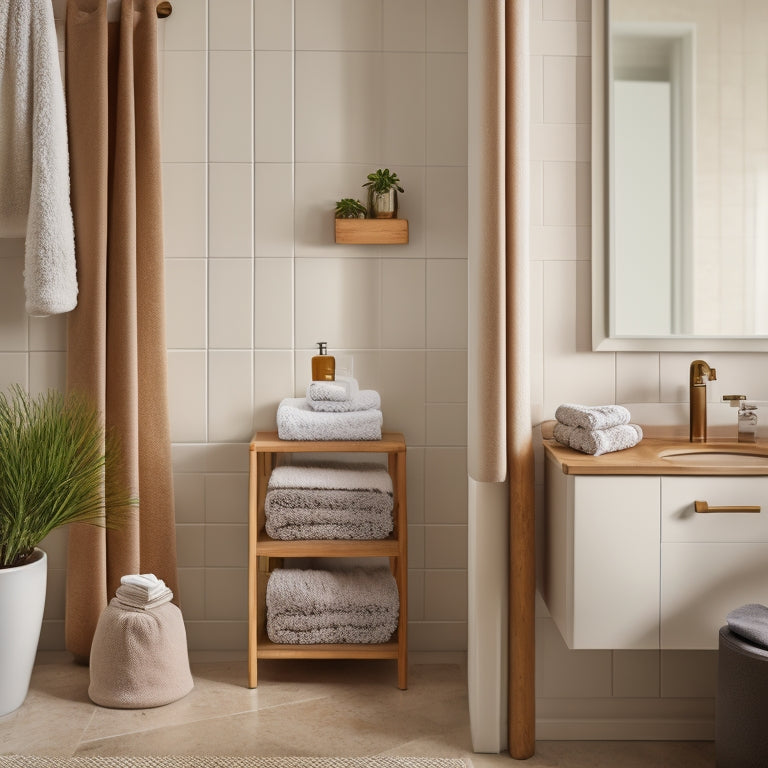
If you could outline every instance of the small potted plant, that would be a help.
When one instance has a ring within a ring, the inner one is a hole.
[[[404,190],[396,173],[392,172],[387,169],[380,169],[367,175],[368,181],[361,186],[368,188],[368,201],[371,218],[396,218],[398,207],[397,192],[404,193]]]
[[[115,527],[138,502],[120,484],[119,451],[113,438],[106,439],[98,409],[83,395],[64,395],[53,390],[33,398],[17,384],[7,393],[0,393],[0,628],[0,717],[18,708],[26,697],[40,634],[46,590],[47,555],[38,545],[52,530],[72,522],[84,522]]]
[[[358,200],[350,198],[344,198],[336,202],[335,214],[335,218],[356,219],[365,218],[367,211],[364,205]]]

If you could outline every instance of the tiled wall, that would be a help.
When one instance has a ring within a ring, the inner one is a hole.
[[[532,29],[531,50],[532,329],[534,422],[552,418],[560,402],[625,403],[637,414],[671,423],[687,424],[687,379],[690,360],[701,356],[718,369],[718,381],[711,385],[710,419],[736,427],[733,412],[717,401],[724,392],[742,392],[757,400],[768,400],[765,354],[743,353],[591,353],[590,135],[591,109],[591,0],[530,0]],[[628,737],[615,726],[615,717],[649,723],[640,738],[668,738],[671,731],[663,722],[677,720],[677,734],[684,732],[693,738],[710,736],[716,676],[715,652],[653,652],[569,651],[540,600],[536,625],[539,738],[550,736],[579,738]],[[539,451],[537,465],[537,503],[543,500],[543,460]]]
[[[170,395],[181,599],[192,649],[243,649],[246,645],[247,589],[247,444],[253,431],[273,429],[279,400],[305,392],[315,341],[326,340],[332,353],[351,355],[360,386],[380,391],[385,429],[404,432],[408,447],[409,577],[410,649],[453,651],[466,648],[466,136],[466,6],[462,0],[181,0],[160,27],[162,128]],[[36,390],[63,385],[65,330],[63,319],[31,320],[23,314],[22,243],[0,240],[0,386],[19,381]],[[333,241],[333,210],[336,199],[363,196],[365,175],[381,166],[397,170],[405,189],[399,214],[411,223],[408,246],[336,246]],[[65,536],[49,541],[51,575],[43,647],[62,647]],[[55,15],[63,19],[64,2],[55,0]]]

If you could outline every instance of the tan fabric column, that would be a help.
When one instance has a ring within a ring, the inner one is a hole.
[[[159,132],[157,96],[157,53],[155,0],[123,0],[121,23],[107,24],[105,0],[68,0],[66,33],[68,105],[73,208],[80,289],[79,307],[70,315],[68,333],[68,388],[89,391],[104,408],[106,427],[118,435],[123,455],[122,479],[140,499],[139,508],[120,529],[106,531],[82,525],[70,529],[67,582],[66,643],[77,659],[87,660],[97,618],[116,589],[123,574],[155,572],[177,595],[175,531],[167,402]]]

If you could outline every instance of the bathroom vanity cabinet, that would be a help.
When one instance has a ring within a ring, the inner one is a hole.
[[[248,685],[252,688],[257,687],[257,665],[259,659],[337,658],[354,659],[392,659],[397,661],[398,688],[407,689],[407,522],[406,499],[406,447],[403,435],[399,433],[384,433],[379,441],[288,441],[279,439],[276,432],[257,432],[250,444],[249,481],[249,639]],[[266,631],[266,585],[272,568],[281,564],[283,558],[307,558],[388,558],[399,592],[399,618],[396,633],[388,642],[379,644],[275,644],[268,639]],[[273,540],[265,531],[264,503],[270,474],[275,467],[288,461],[293,454],[328,454],[386,454],[394,493],[393,530],[388,538],[380,540]]]
[[[727,613],[745,603],[768,603],[768,476],[741,476],[685,475],[676,467],[667,475],[664,467],[643,466],[641,458],[633,465],[627,456],[627,474],[618,474],[609,466],[609,474],[599,474],[607,465],[594,460],[593,474],[586,474],[589,466],[564,468],[561,448],[546,445],[546,505],[542,594],[554,620],[570,649],[717,649],[719,628],[724,625]],[[696,512],[694,501],[706,501],[710,508],[724,507],[739,510]],[[758,506],[761,511],[745,511]]]

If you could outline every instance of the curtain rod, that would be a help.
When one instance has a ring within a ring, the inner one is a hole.
[[[171,2],[168,2],[168,0],[163,0],[163,2],[160,2],[157,7],[157,18],[166,18],[171,15],[173,8]]]

